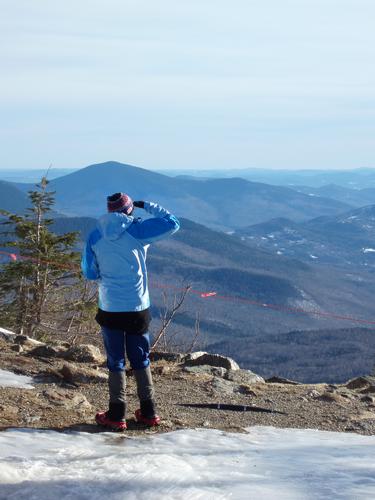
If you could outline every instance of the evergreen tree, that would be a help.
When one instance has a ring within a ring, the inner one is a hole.
[[[78,253],[74,251],[78,233],[72,232],[58,235],[49,230],[53,220],[50,216],[54,201],[54,193],[47,190],[48,180],[44,177],[34,190],[28,192],[31,206],[23,216],[0,211],[6,219],[1,223],[9,228],[2,234],[8,238],[2,246],[12,247],[17,259],[1,265],[0,282],[0,321],[4,326],[15,329],[18,333],[31,336],[38,336],[56,327],[56,323],[71,325],[74,314],[72,307],[74,303],[74,290],[80,277]]]

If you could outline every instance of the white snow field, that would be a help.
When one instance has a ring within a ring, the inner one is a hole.
[[[375,499],[375,436],[367,437],[354,434],[326,432],[311,430],[279,429],[268,427],[252,427],[247,429],[247,434],[234,434],[209,429],[185,430],[138,438],[110,433],[91,434],[85,433],[62,433],[25,429],[0,432],[0,499],[45,500],[68,499],[74,500],[195,499],[264,499],[268,500],[343,499]]]
[[[12,372],[0,369],[0,387],[14,387],[22,389],[34,389],[33,383],[33,379],[30,377],[22,375],[18,375]]]

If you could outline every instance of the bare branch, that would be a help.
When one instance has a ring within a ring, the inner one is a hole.
[[[179,298],[175,295],[172,308],[168,310],[167,306],[162,319],[162,324],[161,328],[154,341],[150,349],[154,349],[156,346],[165,335],[166,332],[175,315],[178,310],[182,305],[185,299],[187,294],[191,288],[191,284],[184,287]],[[164,296],[164,291],[163,294]]]

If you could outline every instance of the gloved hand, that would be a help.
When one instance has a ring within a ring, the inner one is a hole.
[[[133,204],[134,207],[141,208],[143,209],[144,207],[144,201],[134,201]]]

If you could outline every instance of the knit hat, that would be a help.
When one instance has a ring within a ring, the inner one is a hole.
[[[125,215],[130,215],[133,210],[133,202],[131,198],[127,194],[121,193],[116,193],[107,197],[107,206],[108,212],[121,212],[127,214]]]

